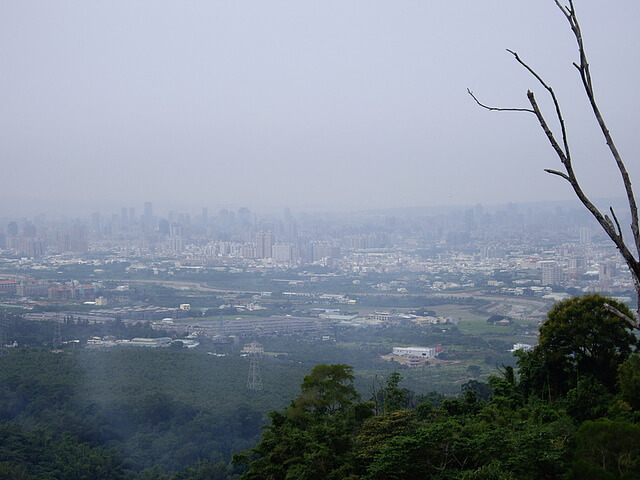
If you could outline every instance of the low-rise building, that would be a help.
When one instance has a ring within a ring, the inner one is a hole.
[[[436,348],[422,347],[393,347],[393,355],[407,357],[431,358],[435,358],[437,353]]]

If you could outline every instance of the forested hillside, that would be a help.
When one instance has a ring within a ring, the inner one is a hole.
[[[529,352],[517,352],[517,367],[502,366],[495,375],[467,380],[457,396],[438,393],[418,394],[406,388],[402,376],[414,373],[411,369],[372,378],[345,364],[320,364],[312,368],[301,353],[272,355],[263,359],[262,391],[247,390],[248,359],[237,355],[215,356],[202,349],[188,350],[184,348],[90,350],[68,346],[56,352],[47,347],[8,348],[0,359],[0,477],[12,479],[318,479],[384,480],[389,479],[640,479],[640,358],[638,340],[629,323],[607,311],[606,303],[630,315],[626,306],[595,294],[558,303],[541,327],[539,345]],[[309,360],[340,358],[341,349],[322,342]],[[316,348],[300,338],[299,349]],[[238,350],[240,345],[221,345],[217,349]],[[286,339],[273,340],[273,345],[286,346]]]
[[[237,356],[217,357],[185,350],[123,349],[107,351],[68,350],[55,354],[47,349],[25,348],[12,351],[0,359],[0,417],[3,432],[0,448],[0,468],[14,472],[24,471],[24,478],[132,478],[152,470],[154,479],[162,472],[175,473],[203,461],[217,466],[221,478],[227,478],[227,465],[232,453],[256,445],[266,413],[276,405],[284,406],[295,394],[295,387],[304,374],[301,366],[276,362],[264,373],[264,390],[258,393],[246,389],[248,359]]]
[[[630,315],[627,308],[613,300],[594,295],[562,302],[553,309],[541,330],[540,344],[529,353],[519,352],[520,378],[511,367],[505,367],[500,375],[491,376],[487,384],[470,380],[459,397],[424,403],[408,409],[408,393],[399,387],[399,374],[392,375],[372,399],[361,402],[352,386],[353,369],[345,365],[319,365],[304,379],[299,396],[286,410],[270,414],[271,422],[257,447],[235,458],[236,462],[248,466],[244,479],[360,479],[364,480],[475,479],[640,479],[640,355],[634,352],[638,342],[628,323],[604,309],[607,303]]]

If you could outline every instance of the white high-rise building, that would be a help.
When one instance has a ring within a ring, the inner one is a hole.
[[[540,261],[541,273],[541,281],[542,285],[557,285],[563,283],[563,272],[562,268],[558,266],[556,261],[551,260],[547,261]]]
[[[583,244],[590,244],[591,242],[591,229],[588,227],[582,227],[580,230],[580,243]]]
[[[172,223],[170,229],[170,246],[171,250],[177,253],[184,251],[184,242],[183,235],[182,224],[178,223]]]

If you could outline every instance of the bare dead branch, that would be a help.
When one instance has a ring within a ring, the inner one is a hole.
[[[544,169],[545,172],[562,177],[563,178],[568,181],[570,181],[570,179],[565,173],[558,171],[550,169]]]
[[[613,232],[615,232],[616,237],[618,236],[617,232],[616,232],[614,224],[610,217],[606,214],[605,213],[604,218],[607,224]]]
[[[620,224],[616,215],[615,212],[611,206],[610,208],[610,212],[615,222],[620,240],[622,241],[623,234],[621,229]]]
[[[560,176],[569,182],[578,198],[581,202],[592,214],[619,250],[627,263],[631,266],[630,262],[636,262],[632,254],[616,230],[613,223],[607,216],[603,215],[595,205],[590,200],[584,192],[574,172],[568,144],[568,140],[563,118],[558,100],[552,88],[546,84],[534,70],[516,56],[518,62],[534,75],[547,90],[552,98],[555,108],[557,117],[561,125],[563,140],[565,146],[565,150],[560,146],[553,132],[550,128],[536,100],[533,92],[528,91],[527,96],[533,108],[534,113],[538,119],[544,132],[566,170],[566,174],[550,169],[546,170],[550,173]],[[638,265],[638,271],[640,274],[640,265]]]
[[[535,70],[522,60],[516,52],[510,49],[506,49],[506,51],[512,54],[517,62],[521,64],[530,74],[534,76],[545,89],[549,90],[550,88],[539,74]]]
[[[601,113],[595,98],[590,70],[580,26],[576,14],[573,0],[568,0],[568,6],[561,4],[560,0],[553,0],[567,20],[574,35],[578,47],[579,62],[572,63],[578,71],[586,95],[598,124],[622,178],[631,214],[631,226],[636,254],[632,253],[623,238],[622,228],[614,210],[610,208],[611,218],[607,215],[603,215],[582,189],[574,171],[566,127],[559,101],[553,89],[537,71],[520,58],[516,52],[508,50],[519,64],[529,72],[548,93],[554,105],[556,119],[559,123],[561,140],[559,140],[547,121],[532,91],[526,93],[532,109],[519,109],[490,107],[483,104],[468,90],[468,92],[480,106],[488,110],[507,111],[523,111],[535,114],[543,131],[565,169],[566,173],[551,169],[544,169],[548,173],[558,176],[569,182],[579,200],[590,212],[621,253],[631,272],[638,300],[638,313],[640,318],[640,262],[636,257],[640,257],[640,231],[637,206],[629,175]],[[640,323],[627,318],[634,327],[640,329]]]
[[[562,12],[567,19],[571,22],[570,18],[572,13],[573,7],[573,5],[571,1],[570,3],[570,7],[568,8],[560,3],[559,0],[554,0],[557,6]]]
[[[563,7],[558,0],[554,0],[556,4],[568,21],[577,43],[579,52],[580,62],[573,64],[578,70],[588,99],[595,117],[617,166],[622,178],[631,214],[631,228],[637,255],[640,256],[640,229],[639,224],[638,209],[630,178],[624,163],[596,102],[590,70],[580,26],[578,21],[573,3],[573,0],[569,0],[569,8]],[[640,290],[638,294],[640,299]]]
[[[517,53],[508,49],[506,50],[513,55],[516,60],[520,64],[537,79],[540,84],[546,89],[550,96],[554,105],[556,116],[561,128],[561,133],[563,141],[565,159],[571,159],[567,133],[564,120],[557,97],[552,87],[547,84],[544,80],[534,69],[521,59]],[[527,92],[530,102],[533,95],[531,91]],[[563,162],[567,160],[563,160]]]
[[[495,111],[511,111],[524,112],[535,113],[533,110],[525,108],[510,108],[494,107],[486,105],[480,102],[470,89],[466,88],[468,93],[475,101],[479,106],[488,110]]]
[[[553,132],[548,125],[544,116],[536,101],[534,93],[531,91],[527,91],[527,96],[533,108],[533,110],[540,123],[541,127],[564,166],[570,165],[570,158],[557,141]]]
[[[631,318],[625,314],[609,304],[606,303],[603,305],[605,309],[606,310],[620,318],[628,322],[635,328],[640,328],[640,324],[635,320]]]

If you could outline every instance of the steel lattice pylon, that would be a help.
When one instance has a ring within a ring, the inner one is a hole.
[[[247,388],[255,391],[262,390],[262,382],[260,372],[259,359],[262,349],[256,347],[260,344],[254,343],[250,345],[255,345],[255,347],[251,349],[249,353],[250,363],[248,376],[247,383]]]
[[[7,351],[6,350],[6,341],[5,334],[4,325],[2,321],[0,321],[0,356],[2,356],[6,355]]]
[[[57,321],[54,325],[54,329],[52,345],[54,350],[56,350],[62,347],[62,343],[63,343],[62,339],[60,323]]]

